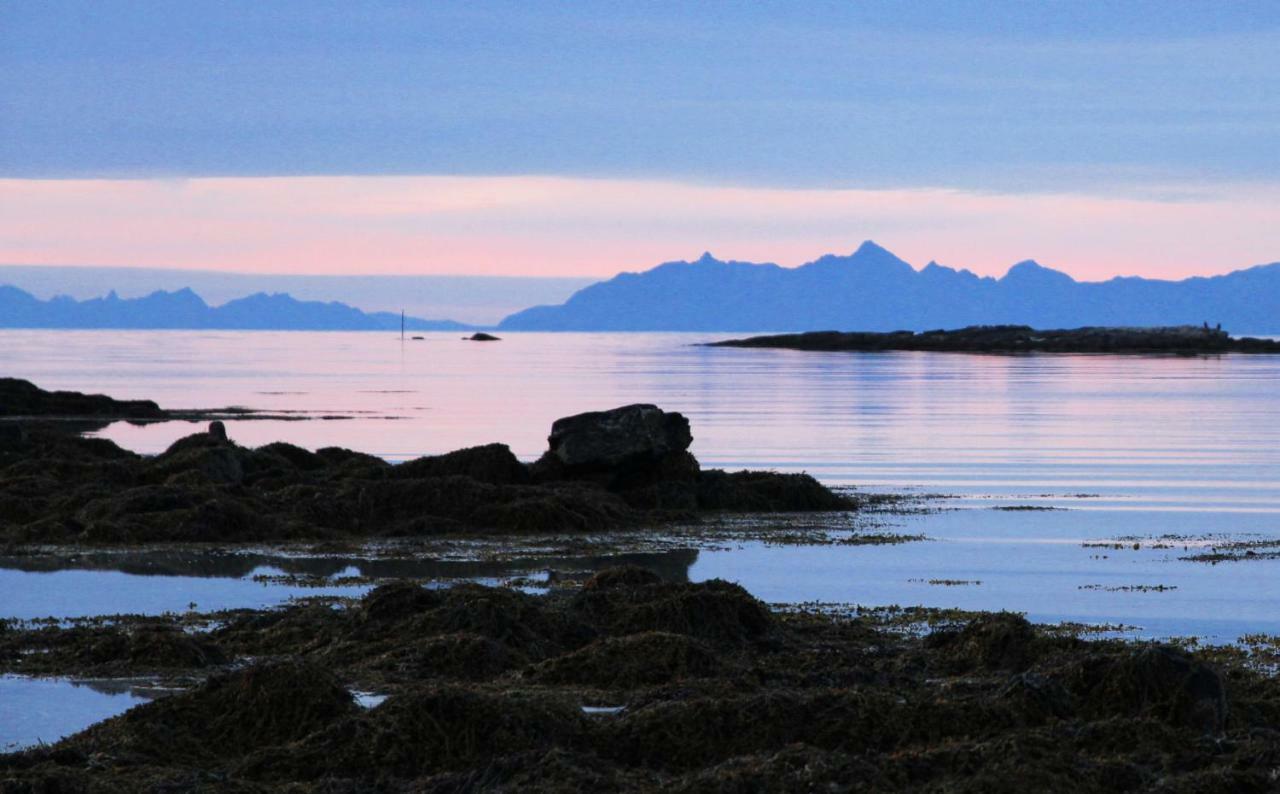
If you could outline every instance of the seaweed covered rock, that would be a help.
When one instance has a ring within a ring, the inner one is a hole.
[[[583,590],[588,592],[608,590],[618,588],[628,588],[661,583],[662,579],[656,572],[644,567],[633,565],[624,565],[607,568],[592,575],[583,585]]]
[[[234,485],[243,482],[245,478],[245,453],[225,442],[215,444],[190,446],[158,456],[151,466],[151,475],[157,481],[163,482],[172,480],[180,482]]]
[[[421,458],[396,466],[369,455],[331,447],[312,452],[281,441],[251,450],[229,440],[221,424],[179,439],[157,456],[144,459],[106,440],[77,438],[69,424],[23,426],[0,445],[0,543],[46,543],[255,542],[348,537],[413,537],[481,532],[516,533],[600,532],[694,519],[699,511],[792,511],[853,509],[856,505],[803,474],[703,471],[688,449],[691,439],[687,419],[648,404],[558,419],[551,429],[550,450],[536,464],[523,465],[504,444],[489,444]]]
[[[231,660],[218,645],[207,638],[162,625],[140,627],[129,633],[111,631],[101,640],[90,647],[90,655],[94,664],[109,666],[119,665],[122,669],[130,671],[142,669],[151,670],[201,668],[225,664]]]
[[[684,775],[671,783],[665,790],[682,794],[749,794],[753,792],[835,791],[860,790],[873,791],[893,789],[883,771],[865,759],[849,753],[828,751],[797,743],[776,752],[740,756],[716,765]]]
[[[473,681],[485,681],[527,664],[527,656],[494,639],[470,632],[455,632],[405,642],[386,654],[371,662],[371,668],[418,680],[441,679]]]
[[[399,581],[378,586],[365,595],[360,604],[360,616],[362,620],[382,624],[405,620],[439,606],[443,600],[442,596],[413,582]]]
[[[8,659],[11,671],[33,675],[56,675],[72,669],[79,675],[99,677],[116,677],[199,670],[227,664],[231,659],[222,647],[206,635],[188,632],[162,621],[130,626],[43,626],[34,631],[6,633],[0,626],[0,659]]]
[[[29,381],[8,377],[0,379],[0,416],[46,416],[130,418],[135,419],[162,418],[164,413],[155,402],[144,400],[119,400],[103,395],[64,391],[45,391]]]
[[[265,779],[368,779],[379,775],[407,779],[484,763],[497,756],[533,750],[584,746],[588,724],[579,707],[564,699],[533,693],[491,693],[451,686],[441,686],[409,691],[392,697],[365,713],[333,725],[293,748],[286,758],[266,750],[255,754],[246,761],[241,772],[250,777]]]
[[[937,632],[928,639],[929,644],[943,650],[951,668],[961,671],[975,670],[994,671],[1021,671],[1026,669],[1032,661],[1033,647],[1036,637],[1034,629],[1024,617],[1016,613],[1001,612],[982,615],[972,620],[959,630],[944,630]]]
[[[398,465],[390,470],[391,476],[397,478],[419,478],[457,475],[496,485],[517,484],[528,482],[530,478],[528,470],[515,456],[507,445],[498,443],[462,449],[442,455],[418,458]]]
[[[772,619],[766,606],[737,585],[719,579],[695,584],[667,584],[661,583],[584,589],[575,596],[574,611],[606,633],[619,635],[653,631],[678,633],[716,643],[740,644],[764,638],[772,626]]]
[[[622,761],[675,770],[688,770],[719,763],[734,757],[760,753],[800,743],[831,750],[846,749],[857,753],[894,747],[900,734],[895,722],[902,709],[897,702],[884,692],[841,691],[814,693],[784,691],[745,696],[662,701],[627,714],[608,729],[609,741],[602,751]]]
[[[702,472],[697,485],[697,504],[700,509],[752,512],[834,511],[851,509],[855,506],[850,500],[830,490],[808,474],[759,471],[728,472],[710,470]]]
[[[445,594],[439,606],[422,614],[410,624],[414,632],[436,634],[469,633],[492,639],[533,659],[544,659],[590,642],[597,635],[591,628],[563,611],[550,608],[544,599],[509,589],[467,584],[452,587]]]
[[[197,761],[238,757],[256,749],[286,744],[305,737],[357,712],[352,696],[331,673],[316,665],[294,662],[274,662],[255,665],[237,672],[215,676],[198,688],[146,704],[96,726],[76,737],[71,744],[84,744],[118,757],[144,758],[157,763],[187,764]]]
[[[1087,711],[1096,714],[1155,717],[1175,726],[1206,732],[1218,732],[1224,727],[1228,713],[1226,688],[1219,674],[1208,665],[1193,658],[1184,651],[1168,646],[1152,646],[1115,655],[1091,658],[1082,663],[1072,683],[1083,699]]]
[[[481,505],[467,517],[469,521],[481,527],[516,533],[571,531],[581,532],[606,530],[626,524],[631,514],[625,501],[614,494],[599,490],[571,487],[562,487],[531,493],[524,497]]]
[[[630,688],[668,683],[682,679],[711,676],[719,672],[721,666],[718,656],[710,647],[686,635],[658,631],[651,631],[619,637],[605,638],[573,652],[549,660],[528,671],[527,676],[530,680],[556,684],[577,684],[605,688]]]
[[[930,636],[903,630],[897,619],[800,608],[753,619],[750,597],[725,582],[670,586],[639,568],[604,571],[575,594],[557,588],[542,597],[470,584],[436,591],[403,581],[375,589],[360,603],[337,609],[325,601],[227,614],[211,638],[227,657],[277,657],[133,710],[54,745],[0,755],[0,789],[7,791],[235,791],[252,792],[673,790],[731,792],[778,791],[1273,791],[1280,752],[1280,684],[1236,654],[1190,654],[1172,648],[1066,637],[1031,626],[1030,639],[1016,615],[990,615]],[[142,653],[193,662],[179,635],[187,620],[173,616],[120,618],[111,625],[61,627],[0,622],[0,664],[13,673],[17,659],[47,660],[46,674],[81,674]],[[380,692],[387,700],[367,711],[354,705],[344,685]]]
[[[1066,719],[1073,715],[1074,707],[1070,692],[1056,679],[1036,672],[1028,671],[1012,676],[997,695],[998,701],[1010,707],[1020,722],[1029,725],[1040,725],[1054,719]]]

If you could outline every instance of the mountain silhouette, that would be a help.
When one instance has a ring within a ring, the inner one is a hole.
[[[400,314],[386,312],[368,313],[339,302],[300,301],[284,293],[259,293],[211,307],[192,290],[158,291],[139,298],[122,299],[113,291],[103,297],[79,301],[62,295],[44,301],[14,286],[0,285],[0,328],[148,329],[300,330],[400,330]],[[448,320],[427,320],[406,316],[404,329],[416,331],[447,330],[470,330],[470,326]]]
[[[984,277],[931,262],[919,270],[870,240],[849,256],[828,255],[796,268],[718,259],[708,254],[693,262],[669,262],[642,273],[625,273],[578,291],[560,306],[537,306],[509,316],[498,325],[502,330],[607,331],[693,331],[924,330],[986,324],[1016,324],[1047,328],[1111,325],[1145,326],[1219,323],[1235,332],[1263,334],[1280,333],[1280,262],[1216,276],[1170,281],[1120,276],[1103,282],[1083,282],[1031,260],[1017,263],[1001,278]]]

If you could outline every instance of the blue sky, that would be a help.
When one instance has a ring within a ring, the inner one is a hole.
[[[993,275],[1030,256],[1082,277],[1209,274],[1280,258],[1280,3],[1183,2],[605,3],[56,2],[0,2],[0,262],[197,268],[290,273],[432,273],[600,276],[713,250],[722,256],[796,264],[873,238],[919,265],[932,258]]]
[[[918,185],[1013,189],[1224,179],[1273,180],[1280,176],[1280,6],[1268,3],[539,3],[99,2],[7,3],[0,12],[0,171],[9,176],[392,174],[548,174],[672,178],[722,183],[853,187]]]

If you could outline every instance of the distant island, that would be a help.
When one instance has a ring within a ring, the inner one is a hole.
[[[1037,330],[1027,326],[975,326],[954,330],[937,330],[920,333],[900,331],[886,333],[829,331],[761,336],[715,342],[707,345],[717,347],[776,348],[815,351],[901,351],[1021,353],[1028,352],[1076,353],[1148,353],[1193,354],[1236,352],[1245,353],[1280,353],[1280,342],[1253,338],[1234,338],[1221,329],[1203,326],[1153,327],[1089,327],[1073,329]]]
[[[1030,260],[1015,265],[1001,278],[982,277],[932,262],[919,270],[873,242],[865,242],[853,255],[828,255],[799,267],[718,260],[708,254],[693,262],[669,262],[642,273],[626,273],[578,291],[562,305],[534,307],[507,317],[499,325],[500,330],[579,331],[698,331],[709,332],[814,331],[833,328],[855,328],[868,331],[921,330],[991,324],[1060,328],[1088,326],[1169,326],[1219,323],[1247,334],[1280,334],[1280,262],[1216,276],[1172,281],[1119,277],[1103,282],[1082,282]]]
[[[111,292],[105,297],[79,301],[65,296],[42,300],[14,286],[0,286],[0,328],[131,329],[310,330],[337,331],[399,331],[402,317],[397,313],[384,312],[368,313],[339,302],[300,301],[285,293],[259,293],[211,307],[193,290],[157,291],[143,297],[124,299]],[[404,329],[414,331],[456,331],[473,330],[472,326],[448,320],[432,320],[404,317]]]

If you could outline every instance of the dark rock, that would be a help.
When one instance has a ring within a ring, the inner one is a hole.
[[[716,510],[769,512],[847,510],[857,507],[853,501],[830,490],[808,474],[755,471],[725,472],[717,470],[701,471],[697,484],[697,504],[700,509]]]
[[[687,419],[652,406],[639,405],[562,419],[552,428],[552,450],[533,466],[522,464],[504,444],[490,444],[393,465],[373,456],[333,447],[310,451],[280,442],[249,450],[228,439],[219,423],[177,440],[160,455],[143,458],[107,440],[78,438],[66,422],[26,424],[10,433],[23,441],[0,445],[0,541],[16,544],[76,541],[93,543],[322,540],[337,537],[416,537],[493,530],[501,532],[598,532],[694,518],[699,510],[776,511],[846,509],[855,506],[803,474],[703,472],[687,448],[691,440]]]
[[[347,778],[370,775],[370,771],[409,779],[444,770],[468,768],[482,763],[499,751],[507,754],[534,749],[571,748],[584,744],[589,722],[579,709],[566,699],[532,693],[516,696],[446,686],[397,694],[376,708],[307,738],[285,755],[265,748],[249,758],[242,769],[250,778],[285,779]]]
[[[591,576],[583,585],[583,590],[588,591],[635,587],[661,583],[662,579],[658,574],[649,569],[633,565],[627,565],[605,569]]]
[[[0,421],[0,448],[8,446],[17,446],[25,442],[27,435],[25,429],[20,423],[9,421]]]
[[[519,461],[505,444],[494,443],[455,451],[442,455],[418,458],[395,466],[390,473],[393,478],[416,478],[450,476],[464,476],[482,482],[499,485],[524,483],[530,480],[529,470]]]
[[[477,332],[469,337],[464,337],[464,341],[474,341],[483,342],[500,341],[501,338],[484,332]]]
[[[412,582],[392,582],[375,588],[365,595],[361,602],[361,613],[364,620],[385,623],[389,621],[400,621],[439,606],[442,598],[436,593]]]
[[[586,620],[613,634],[628,634],[649,631],[663,631],[683,634],[716,643],[742,644],[763,638],[772,627],[772,619],[766,606],[737,585],[719,579],[695,584],[668,584],[622,585],[584,589],[575,596],[575,610]]]
[[[1076,684],[1084,693],[1088,708],[1094,713],[1155,717],[1175,726],[1207,732],[1219,732],[1227,722],[1228,706],[1225,686],[1217,672],[1180,649],[1167,646],[1154,646],[1129,652],[1117,658],[1100,658],[1084,664],[1078,672]]]
[[[374,666],[383,669],[388,669],[412,676],[416,679],[448,679],[466,681],[488,680],[528,663],[526,657],[495,640],[470,632],[456,632],[408,642],[406,646],[378,660]]]
[[[544,662],[525,674],[527,678],[539,682],[625,688],[662,684],[681,679],[715,675],[721,667],[716,653],[708,646],[686,635],[659,631],[651,631],[619,637],[605,638],[573,652]]]
[[[62,391],[46,391],[25,380],[10,378],[0,378],[0,416],[106,417],[143,419],[150,418],[163,418],[164,412],[153,401],[121,401],[106,396]]]
[[[201,759],[234,756],[259,748],[285,744],[302,738],[359,710],[349,693],[332,674],[317,664],[290,662],[275,662],[255,665],[243,670],[214,677],[198,688],[148,703],[91,729],[79,737],[161,762],[188,763]]]
[[[1030,664],[1032,654],[1031,647],[1035,637],[1034,629],[1024,617],[1014,613],[1001,612],[982,615],[969,622],[957,635],[951,649],[961,666],[971,666],[986,670],[1001,670],[1022,671]]]
[[[1024,725],[1040,725],[1052,719],[1066,719],[1073,713],[1071,695],[1059,681],[1041,674],[1029,671],[1013,675],[996,697],[1013,708]]]
[[[226,441],[228,438],[225,426],[222,421],[215,420],[209,423],[208,434],[217,440]]]
[[[1253,353],[1280,353],[1280,341],[1251,338],[1232,338],[1227,331],[1206,326],[1134,327],[1085,327],[1073,329],[1038,330],[1024,325],[992,325],[922,332],[900,331],[886,333],[822,331],[753,337],[715,342],[711,346],[790,349],[820,351],[870,351],[897,350],[947,352],[1058,352],[1065,353],[1084,352],[1130,354],[1159,353],[1191,354],[1232,352]]]
[[[652,468],[670,454],[684,452],[693,441],[688,420],[680,413],[669,413],[651,404],[635,404],[607,411],[586,413],[555,420],[548,440],[551,453],[559,459],[570,473],[589,472],[609,472],[632,468]]]
[[[218,484],[238,484],[245,480],[244,451],[227,445],[188,447],[172,453],[168,452],[156,458],[151,468],[156,478],[163,481],[176,476],[191,473],[196,474],[208,482]]]
[[[172,456],[184,451],[195,449],[205,449],[223,446],[232,443],[224,439],[220,439],[207,432],[199,432],[178,439],[174,442],[162,453],[156,457],[157,460]]]

